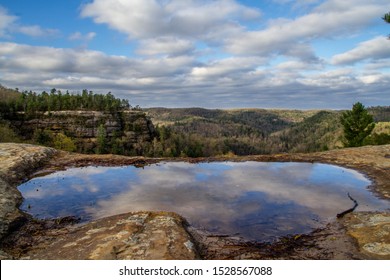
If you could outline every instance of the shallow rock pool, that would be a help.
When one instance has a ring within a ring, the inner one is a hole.
[[[33,179],[18,187],[25,199],[21,209],[38,218],[53,218],[73,215],[86,221],[132,211],[173,211],[183,216],[195,227],[217,234],[235,235],[247,239],[261,241],[271,241],[278,237],[290,234],[307,233],[314,229],[324,225],[338,214],[353,206],[348,193],[360,204],[355,211],[368,211],[383,210],[389,208],[389,203],[374,196],[367,188],[372,182],[356,171],[332,165],[311,163],[219,162],[190,164],[183,162],[164,162],[139,168],[133,166],[117,167],[95,167],[73,168]]]

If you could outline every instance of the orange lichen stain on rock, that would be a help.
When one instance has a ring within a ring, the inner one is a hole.
[[[390,259],[390,212],[383,212],[374,214],[372,213],[357,212],[348,215],[344,223],[347,227],[348,234],[355,238],[362,253],[368,254],[374,258],[383,259]]]

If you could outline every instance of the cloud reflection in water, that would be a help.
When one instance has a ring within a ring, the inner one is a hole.
[[[40,217],[51,217],[69,215],[76,215],[90,220],[126,212],[143,210],[164,211],[174,211],[187,218],[192,225],[218,233],[227,234],[237,234],[246,238],[260,240],[269,240],[273,237],[288,234],[306,232],[323,224],[338,213],[350,208],[353,204],[347,196],[348,191],[359,203],[359,210],[375,210],[389,208],[388,202],[376,198],[365,188],[371,183],[358,172],[340,167],[322,164],[300,163],[265,163],[255,162],[235,163],[231,162],[194,164],[179,162],[168,162],[140,168],[129,167],[99,167],[75,168],[34,179],[19,187],[25,199],[22,209]],[[31,209],[27,209],[27,205],[31,205]]]

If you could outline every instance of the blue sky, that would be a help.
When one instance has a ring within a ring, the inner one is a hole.
[[[390,8],[388,0],[365,1],[361,0],[267,0],[263,1],[233,0],[126,0],[54,1],[38,0],[32,1],[2,0],[0,4],[0,83],[6,87],[40,91],[53,88],[75,92],[87,89],[102,93],[111,92],[119,97],[129,99],[131,104],[143,107],[157,107],[256,108],[335,109],[349,108],[358,100],[368,106],[390,105],[390,42],[387,38],[390,28],[381,18]]]

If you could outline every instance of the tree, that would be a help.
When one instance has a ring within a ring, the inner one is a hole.
[[[107,138],[107,134],[103,124],[102,124],[98,127],[97,134],[97,140],[96,153],[99,154],[104,154],[106,151]]]
[[[0,121],[0,142],[12,142],[17,143],[22,142],[14,131],[9,125],[10,124]]]
[[[390,134],[384,133],[379,133],[381,134],[375,133],[374,133],[368,137],[364,140],[364,144],[367,145],[383,145],[390,144]]]
[[[386,13],[383,17],[382,19],[386,22],[390,24],[390,12],[388,13]],[[390,36],[389,34],[389,38],[390,40]]]
[[[53,141],[54,136],[50,130],[40,129],[35,129],[34,131],[32,140],[36,143],[41,144],[39,145],[51,146],[54,144]],[[60,137],[56,137],[57,145],[62,145],[60,144],[61,140]]]
[[[75,151],[77,147],[71,138],[62,133],[58,133],[54,138],[53,142],[54,146],[54,148],[71,152]]]
[[[382,18],[385,22],[390,23],[390,12],[386,14],[385,14],[383,18]]]
[[[362,103],[358,102],[353,105],[352,110],[347,111],[343,113],[340,120],[343,127],[345,140],[343,144],[347,147],[355,147],[362,146],[365,138],[370,135],[375,126],[373,116],[369,114],[367,110]]]

